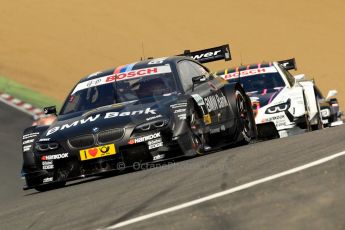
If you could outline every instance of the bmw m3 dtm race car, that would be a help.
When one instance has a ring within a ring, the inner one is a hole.
[[[26,129],[23,135],[23,175],[26,181],[25,189],[34,188],[40,191],[48,190],[65,185],[66,181],[96,175],[100,173],[130,167],[137,163],[157,162],[178,157],[189,157],[204,153],[222,146],[232,144],[246,144],[256,136],[256,128],[249,98],[239,83],[229,83],[222,78],[212,74],[207,68],[199,63],[231,58],[228,45],[195,52],[185,51],[185,55],[146,60],[95,73],[84,78],[72,89],[56,119],[52,124],[43,126],[33,126]],[[55,106],[45,108],[46,114],[56,114]]]
[[[247,94],[251,99],[258,131],[259,138],[269,138],[285,137],[294,134],[300,133],[306,130],[318,129],[322,128],[322,123],[320,113],[319,104],[315,95],[314,85],[313,81],[304,80],[304,75],[300,75],[292,76],[289,70],[296,69],[295,58],[287,60],[269,63],[263,63],[241,66],[218,71],[217,74],[226,80],[232,83],[236,82],[241,84],[245,90]]]

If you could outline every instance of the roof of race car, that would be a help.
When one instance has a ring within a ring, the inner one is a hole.
[[[169,57],[164,57],[144,60],[128,64],[123,65],[110,69],[93,73],[81,79],[79,83],[95,79],[101,77],[110,75],[123,73],[131,71],[150,67],[154,67],[159,65],[163,65],[176,62],[177,61],[184,59],[189,59],[193,61],[195,61],[193,59],[185,56],[173,56]]]
[[[237,72],[247,70],[254,69],[265,68],[273,66],[273,63],[271,62],[267,63],[259,63],[246,65],[236,66],[238,67],[233,67],[222,70],[216,72],[216,74],[221,75],[229,73]]]

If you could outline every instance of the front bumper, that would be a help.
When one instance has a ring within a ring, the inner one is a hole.
[[[298,117],[294,117],[291,113],[283,112],[278,113],[274,114],[265,114],[260,111],[261,112],[256,118],[256,124],[259,125],[264,125],[270,123],[274,124],[276,130],[279,135],[280,138],[286,137],[294,135],[301,134],[306,132],[306,129],[302,127],[306,125],[306,120],[305,116]]]
[[[86,159],[81,156],[81,152],[85,152],[90,149],[97,147],[101,147],[101,145],[94,145],[90,148],[72,148],[66,143],[61,145],[63,149],[59,152],[45,153],[35,153],[35,165],[23,168],[23,175],[26,181],[26,185],[23,189],[29,189],[37,186],[64,181],[68,181],[98,175],[105,172],[117,171],[138,165],[149,163],[153,163],[184,156],[180,150],[176,139],[172,140],[171,134],[165,130],[145,132],[134,134],[128,138],[124,138],[117,142],[109,143],[105,145],[114,145],[116,153],[95,158]],[[56,159],[56,156],[69,156],[64,158]],[[69,155],[63,154],[61,153],[66,151]]]

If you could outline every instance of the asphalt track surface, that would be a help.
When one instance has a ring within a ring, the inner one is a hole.
[[[21,132],[31,121],[26,115],[0,104],[0,134],[1,154],[0,229],[104,229],[120,222],[178,205],[272,175],[303,165],[345,150],[345,126],[337,127],[277,140],[264,142],[222,151],[170,165],[104,178],[89,179],[70,183],[64,188],[42,193],[33,190],[25,191],[20,190],[23,183],[20,179],[21,153]],[[273,180],[196,205],[125,226],[119,229],[345,229],[345,156],[341,156],[328,162]]]

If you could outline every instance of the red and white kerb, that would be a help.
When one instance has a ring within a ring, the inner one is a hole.
[[[34,117],[38,117],[44,115],[44,111],[41,109],[37,108],[32,105],[14,97],[6,93],[1,93],[0,91],[0,101],[1,101],[8,105],[17,109],[30,115]]]

